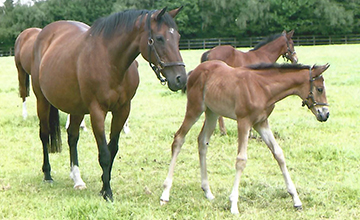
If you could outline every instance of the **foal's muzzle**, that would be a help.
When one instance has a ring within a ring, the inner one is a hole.
[[[329,108],[324,106],[325,107],[318,107],[320,108],[313,107],[316,109],[314,109],[317,120],[321,122],[326,122],[330,115]]]

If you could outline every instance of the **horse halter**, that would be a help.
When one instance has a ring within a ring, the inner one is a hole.
[[[161,72],[164,68],[168,67],[177,66],[184,66],[185,68],[185,64],[181,61],[174,62],[170,62],[166,63],[162,61],[158,53],[154,44],[155,43],[152,32],[151,28],[150,19],[152,13],[150,12],[148,15],[147,21],[147,25],[149,29],[148,48],[149,61],[148,61],[151,68],[152,68],[156,75],[162,85],[165,85],[167,80],[161,76]],[[155,64],[151,62],[151,56],[152,52],[154,52],[156,60],[157,60],[158,64],[156,66]]]
[[[326,103],[319,103],[315,101],[314,95],[312,89],[313,91],[314,84],[313,86],[313,81],[314,81],[320,78],[322,76],[320,75],[318,76],[313,78],[312,75],[312,71],[311,71],[313,67],[310,67],[309,69],[310,81],[310,89],[308,97],[304,100],[302,102],[302,107],[306,106],[305,105],[310,109],[316,106],[330,106]],[[312,104],[309,103],[310,100]]]
[[[290,60],[291,62],[291,57],[296,54],[296,53],[295,49],[294,51],[291,51],[290,46],[290,44],[287,38],[286,37],[285,35],[287,46],[287,50],[282,56],[285,60],[286,58],[288,62]]]

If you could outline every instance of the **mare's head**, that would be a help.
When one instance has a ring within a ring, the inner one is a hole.
[[[302,96],[303,102],[303,106],[307,106],[312,112],[316,117],[319,122],[324,122],[328,119],[330,114],[329,111],[326,95],[324,77],[323,79],[322,73],[331,65],[327,64],[322,66],[314,66],[309,68],[309,82],[305,89],[303,97]]]
[[[145,20],[145,30],[141,38],[140,47],[140,51],[143,57],[147,60],[161,82],[163,83],[167,82],[169,89],[173,91],[176,91],[183,88],[186,84],[187,79],[185,70],[185,66],[179,51],[179,46],[180,34],[178,33],[176,25],[173,19],[177,15],[181,8],[166,12],[166,8],[161,10],[149,12]]]
[[[293,30],[287,33],[285,30],[282,32],[282,36],[285,37],[286,41],[286,51],[282,56],[288,60],[289,60],[293,63],[297,63],[298,61],[298,60],[294,46],[294,41],[293,43],[292,37],[294,33],[294,30]]]

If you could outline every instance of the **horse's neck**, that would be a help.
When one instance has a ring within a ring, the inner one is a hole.
[[[122,71],[123,72],[127,69],[140,53],[139,43],[140,39],[140,37],[135,35],[135,31],[134,29],[133,33],[122,34],[119,36],[114,36],[111,41],[107,43],[106,47],[110,58],[111,65],[117,69],[118,71]]]
[[[302,87],[304,83],[309,82],[308,72],[304,69],[300,70],[292,70],[291,72],[283,73],[279,71],[273,70],[274,72],[267,74],[261,74],[261,78],[265,79],[263,81],[265,85],[263,86],[269,95],[268,99],[268,103],[272,105],[288,96],[292,95],[296,95],[300,96]]]
[[[266,56],[272,63],[276,62],[278,58],[282,55],[286,46],[286,42],[285,42],[283,37],[282,36],[277,39],[265,45],[254,51],[255,52],[261,56]]]

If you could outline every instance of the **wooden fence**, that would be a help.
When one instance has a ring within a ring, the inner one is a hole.
[[[200,49],[210,49],[216,46],[221,45],[231,45],[235,47],[242,47],[249,48],[253,47],[265,37],[248,37],[246,38],[217,38],[195,39],[184,39],[180,40],[179,47],[181,50]],[[295,46],[303,46],[322,45],[345,44],[360,44],[360,34],[358,35],[350,35],[342,36],[338,35],[330,36],[294,36],[293,39]],[[0,57],[5,56],[14,56],[14,48],[4,49],[0,47]]]
[[[216,46],[221,45],[231,45],[235,47],[253,47],[265,37],[251,37],[249,38],[240,38],[242,39],[234,38],[218,38],[196,39],[186,39],[180,40],[179,48],[183,50],[190,49],[210,49]],[[345,44],[360,44],[360,35],[348,35],[346,36],[294,36],[293,39],[295,46],[303,46],[322,45]]]

